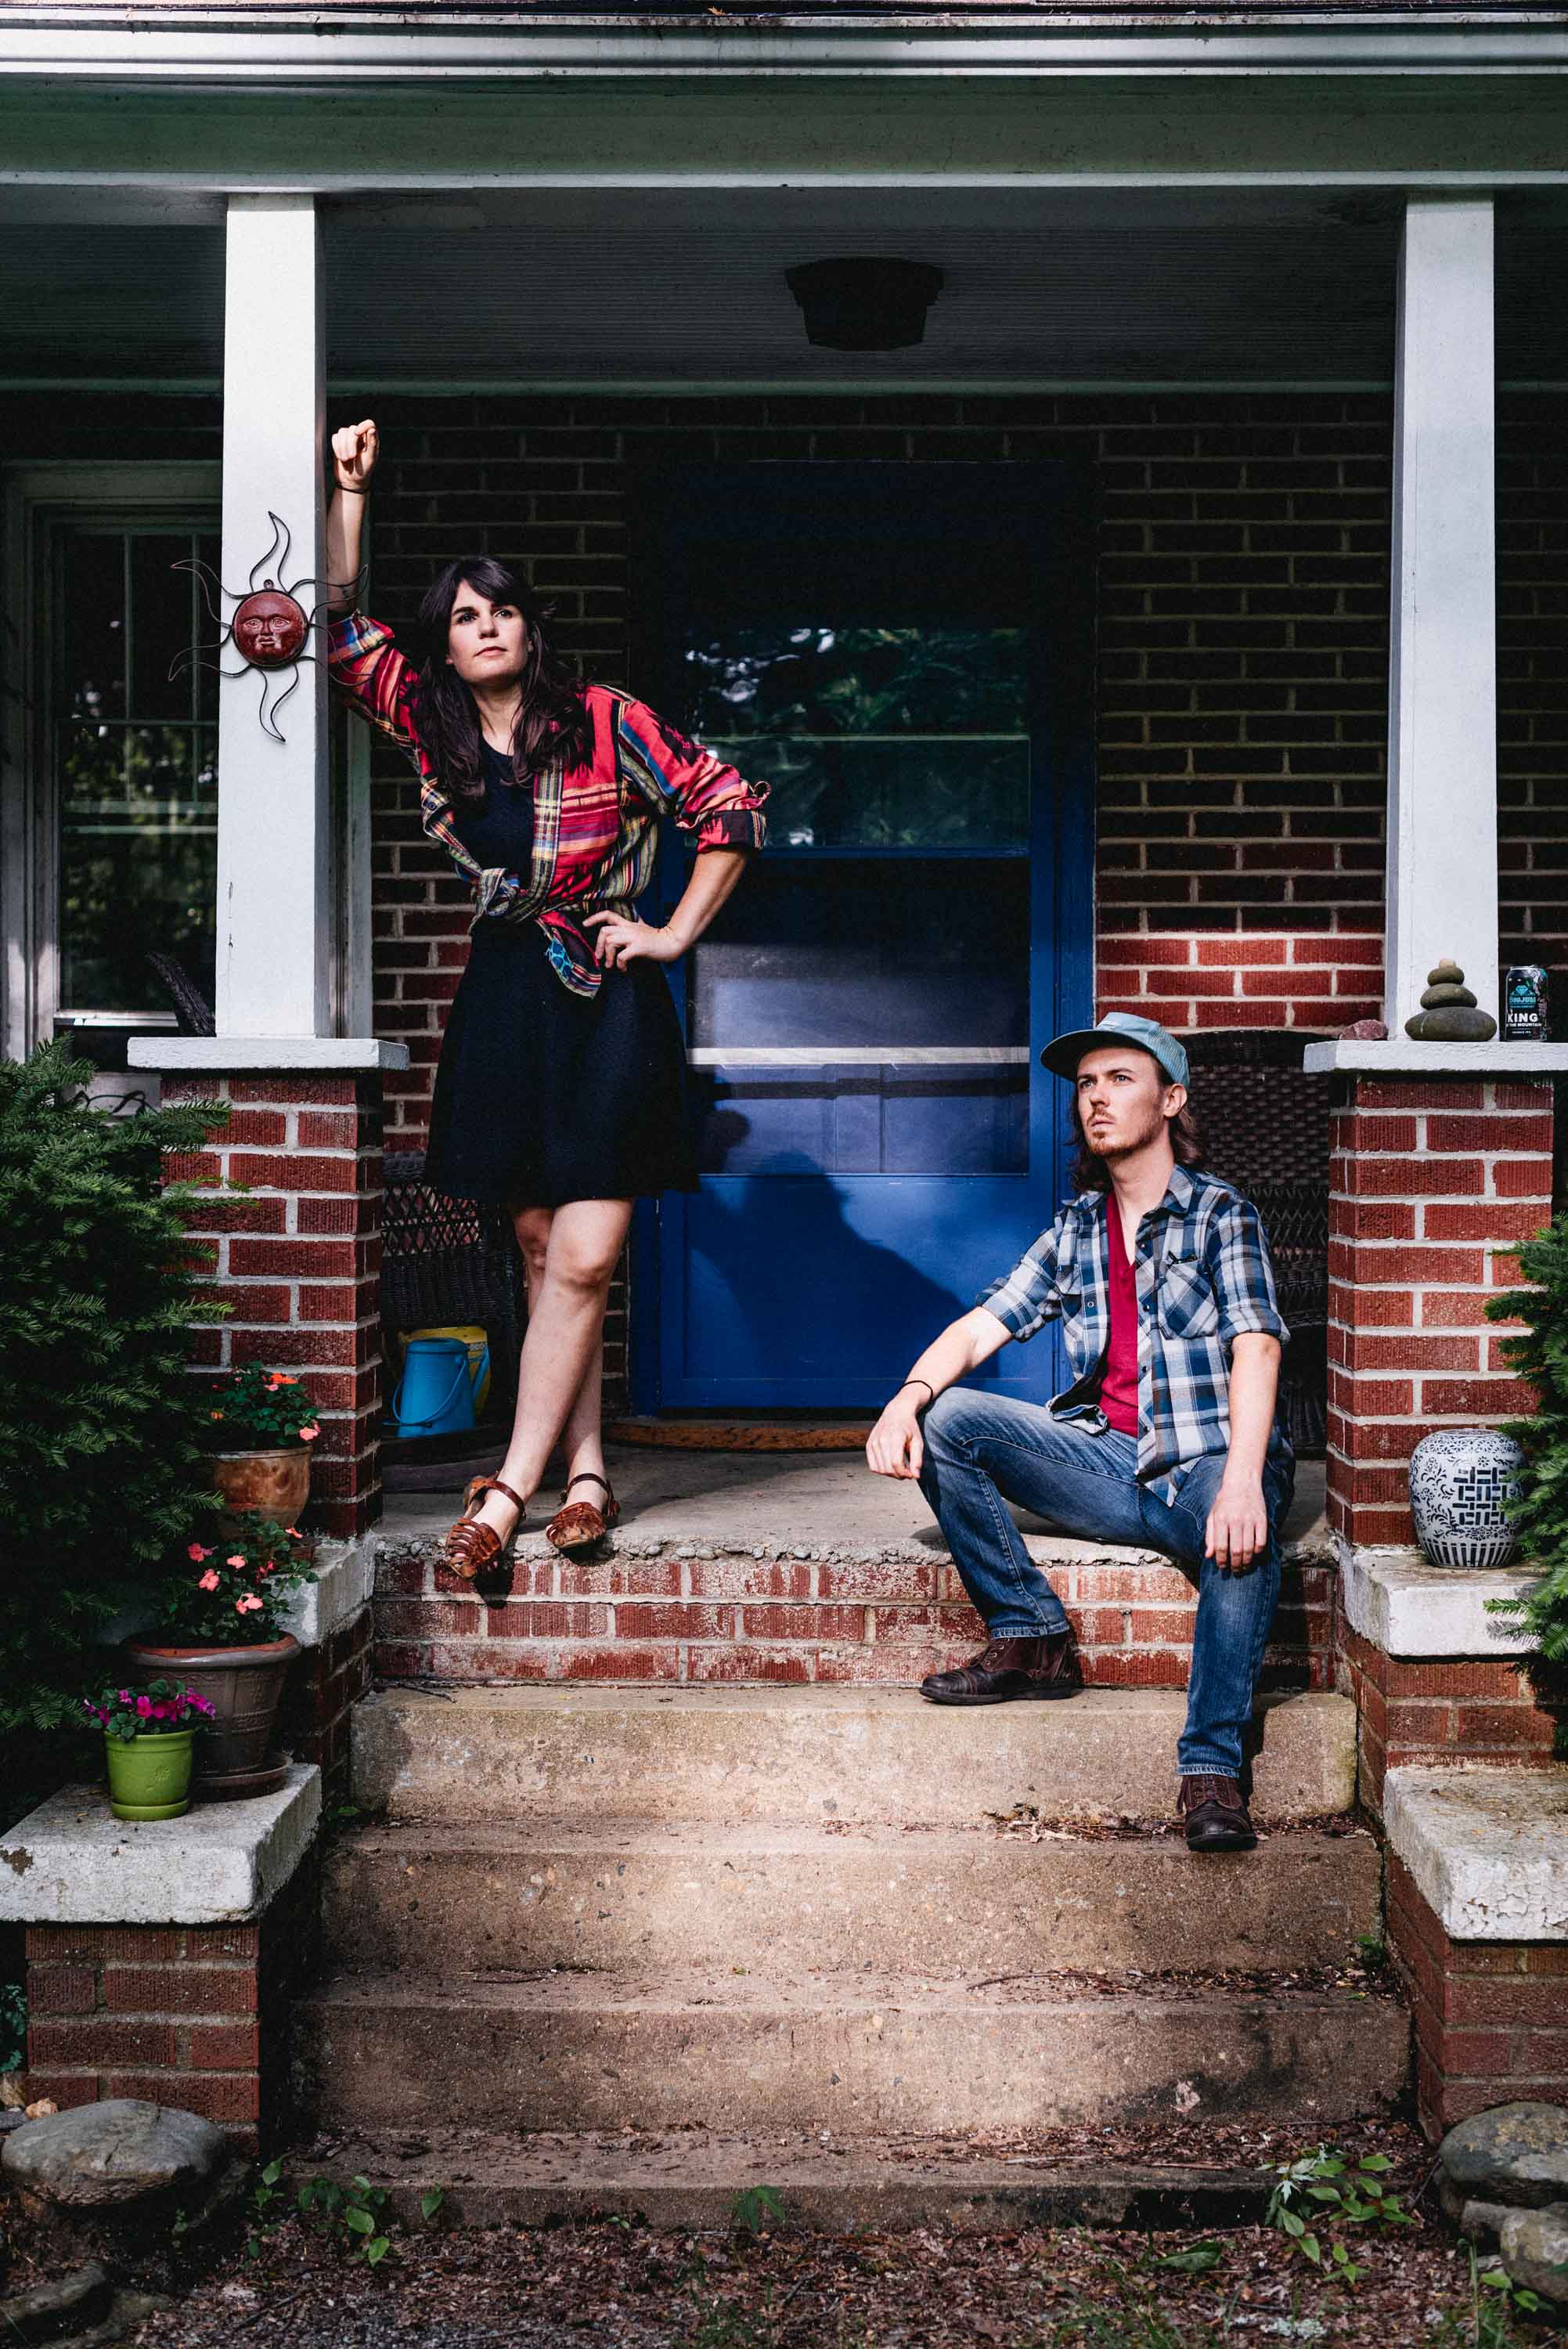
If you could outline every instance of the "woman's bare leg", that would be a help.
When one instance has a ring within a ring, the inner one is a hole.
[[[602,1406],[603,1362],[602,1314],[599,1342],[595,1346],[566,1420],[561,1442],[568,1482],[581,1475],[605,1475],[602,1427]],[[526,1207],[514,1212],[514,1226],[523,1258],[530,1318],[534,1314],[544,1275],[547,1249],[553,1211],[547,1207]]]
[[[574,1201],[553,1211],[520,1363],[518,1399],[512,1437],[499,1475],[526,1501],[538,1489],[550,1457],[583,1387],[600,1346],[608,1290],[630,1224],[632,1201]],[[500,1494],[487,1494],[479,1516],[506,1539],[516,1523],[517,1507]]]

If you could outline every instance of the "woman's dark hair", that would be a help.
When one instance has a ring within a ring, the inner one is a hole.
[[[1069,1139],[1076,1146],[1069,1178],[1074,1194],[1090,1191],[1109,1192],[1111,1175],[1104,1161],[1090,1149],[1081,1125],[1076,1090],[1069,1109]],[[1177,1164],[1187,1168],[1203,1164],[1205,1153],[1201,1128],[1189,1100],[1169,1123],[1171,1145]]]
[[[569,764],[592,756],[592,724],[579,680],[552,650],[546,629],[551,612],[521,573],[490,556],[478,555],[446,564],[426,594],[417,617],[420,660],[416,680],[415,720],[420,738],[444,784],[459,802],[482,801],[481,729],[474,696],[448,657],[450,616],[463,583],[490,604],[512,604],[525,619],[528,638],[521,679],[521,699],[511,747],[515,776],[525,781],[549,756],[563,756]]]

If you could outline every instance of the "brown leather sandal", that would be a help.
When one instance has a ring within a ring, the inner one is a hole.
[[[457,1577],[470,1580],[497,1564],[523,1525],[527,1506],[516,1491],[497,1476],[472,1479],[464,1492],[462,1512],[447,1535],[444,1548],[444,1563]],[[493,1527],[480,1521],[476,1514],[487,1493],[497,1489],[518,1506],[519,1516],[511,1535],[504,1541]]]
[[[566,1504],[545,1526],[546,1537],[558,1551],[567,1552],[590,1546],[604,1537],[609,1529],[621,1519],[621,1508],[607,1480],[594,1472],[583,1472],[570,1480],[561,1497]],[[602,1486],[607,1498],[602,1509],[585,1502],[569,1503],[569,1495],[573,1485],[583,1481],[593,1481]]]

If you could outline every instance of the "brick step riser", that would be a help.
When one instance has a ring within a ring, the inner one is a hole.
[[[509,1970],[681,1971],[717,1961],[747,1971],[819,1967],[985,1973],[1066,1967],[1104,1971],[1269,1970],[1332,1964],[1353,1954],[1355,1937],[1378,1930],[1380,1857],[1369,1837],[1272,1838],[1240,1869],[1193,1857],[1180,1845],[1029,1842],[1026,1838],[975,1837],[973,1850],[928,1857],[913,1837],[904,1851],[825,1837],[820,1848],[783,1853],[564,1851],[529,1845],[521,1828],[515,1852],[346,1844],[331,1855],[325,1876],[324,1922],[335,1963],[409,1971],[438,1981]]]
[[[457,1999],[451,2003],[304,2002],[298,2015],[302,2077],[315,2081],[320,2127],[413,2127],[428,2116],[540,2129],[714,2127],[858,2132],[1100,2126],[1180,2116],[1298,2119],[1305,2129],[1387,2110],[1407,2085],[1408,2024],[1401,2008],[1382,2001],[1353,2007],[1212,1998],[1182,2005],[1122,1998],[1045,2008],[754,2012],[703,2007],[495,2010]]]
[[[1086,1695],[1059,1705],[1030,1703],[958,1711],[875,1692],[861,1704],[850,1695],[804,1703],[759,1692],[669,1694],[629,1689],[624,1702],[606,1690],[585,1694],[461,1692],[454,1699],[392,1691],[366,1700],[354,1713],[354,1798],[365,1810],[407,1823],[496,1819],[809,1823],[830,1817],[849,1822],[976,1826],[1025,1804],[1047,1819],[1165,1818],[1176,1801],[1176,1743],[1184,1709],[1179,1697]],[[1259,1814],[1284,1820],[1344,1812],[1356,1799],[1355,1711],[1343,1697],[1314,1693],[1265,1705],[1253,1799]]]
[[[480,1598],[438,1563],[428,1544],[385,1556],[378,1570],[375,1614],[377,1671],[385,1678],[476,1684],[583,1680],[908,1684],[951,1664],[983,1636],[954,1567],[942,1559],[758,1558],[748,1552],[645,1557],[614,1551],[586,1562],[528,1555],[514,1560],[506,1588]],[[1087,1681],[1106,1687],[1184,1687],[1196,1609],[1192,1587],[1176,1568],[1092,1560],[1052,1567],[1052,1578],[1077,1632]],[[1326,1564],[1290,1562],[1264,1667],[1264,1687],[1326,1687],[1333,1684],[1333,1583]]]

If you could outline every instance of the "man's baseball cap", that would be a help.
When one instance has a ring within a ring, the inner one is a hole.
[[[1075,1079],[1081,1058],[1093,1050],[1129,1042],[1150,1053],[1171,1081],[1187,1087],[1190,1081],[1188,1055],[1182,1044],[1159,1023],[1133,1013],[1111,1012],[1091,1028],[1059,1035],[1040,1052],[1041,1062],[1047,1070],[1068,1081]]]

